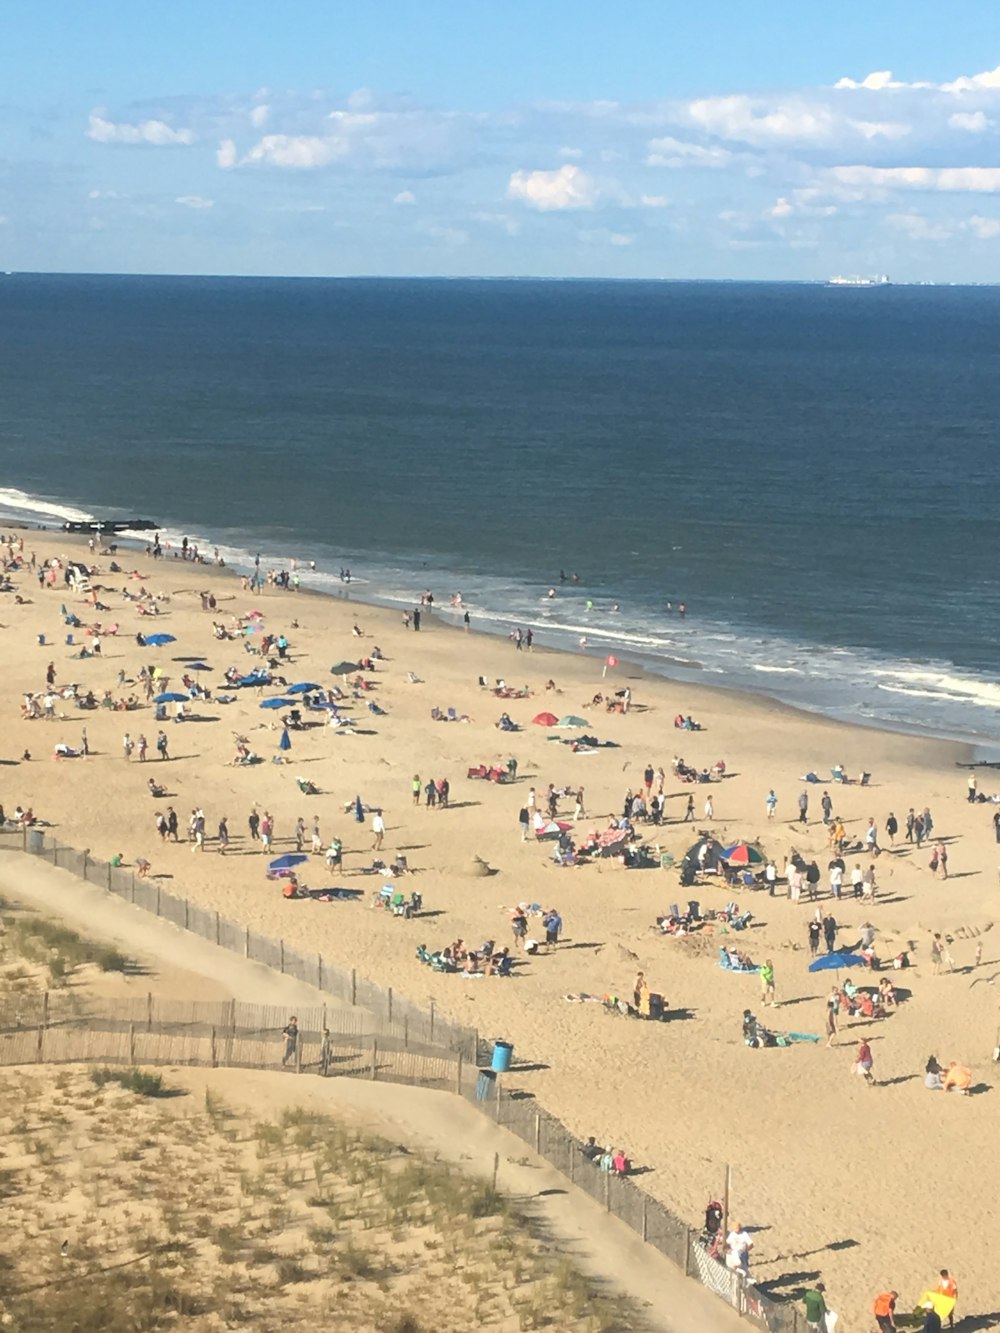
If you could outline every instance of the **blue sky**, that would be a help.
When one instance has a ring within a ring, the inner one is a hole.
[[[147,0],[14,0],[6,9],[0,69],[0,268],[28,270],[281,274],[508,274],[540,276],[821,278],[835,272],[889,272],[896,280],[1000,281],[1000,5],[969,0],[952,6],[915,0],[817,5],[785,0],[607,3],[555,0],[373,0],[369,3]]]

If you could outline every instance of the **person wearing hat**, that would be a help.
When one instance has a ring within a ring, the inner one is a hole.
[[[894,1290],[881,1293],[874,1300],[873,1311],[879,1330],[883,1333],[894,1333],[896,1326],[894,1317],[895,1304],[899,1294]]]
[[[933,1302],[929,1300],[925,1300],[920,1307],[924,1312],[924,1321],[921,1327],[921,1333],[942,1333],[942,1324],[940,1316],[934,1308]]]
[[[826,1317],[827,1309],[825,1301],[825,1285],[822,1281],[818,1281],[813,1288],[808,1289],[804,1294],[803,1299],[807,1328],[814,1333],[822,1333],[826,1326]]]

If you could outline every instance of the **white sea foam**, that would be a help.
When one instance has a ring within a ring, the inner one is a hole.
[[[765,673],[800,675],[805,674],[797,667],[759,664],[753,664],[753,670]]]
[[[21,517],[29,515],[41,523],[50,523],[54,520],[63,521],[85,522],[92,519],[93,515],[85,511],[44,498],[30,495],[16,488],[0,488],[0,514],[7,513]]]

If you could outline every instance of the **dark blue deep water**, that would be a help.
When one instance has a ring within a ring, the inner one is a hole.
[[[1000,290],[985,288],[836,289],[786,284],[200,279],[11,275],[0,279],[0,516],[57,523],[63,512],[151,517],[168,532],[236,553],[317,561],[316,586],[337,588],[340,565],[351,565],[360,595],[403,604],[429,586],[440,604],[459,587],[483,629],[534,623],[540,641],[619,651],[685,679],[761,690],[828,713],[957,735],[1000,739],[1000,543],[996,503],[1000,409]],[[562,569],[581,578],[552,602],[544,596]],[[689,609],[683,622],[664,608],[682,599]]]

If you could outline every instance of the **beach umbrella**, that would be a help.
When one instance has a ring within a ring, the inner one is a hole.
[[[274,709],[294,706],[295,700],[281,697],[279,698],[271,698],[261,701],[259,706],[263,709]]]
[[[765,859],[762,853],[756,848],[745,843],[737,843],[722,850],[721,855],[722,859],[735,865],[756,865],[763,864]]]
[[[323,687],[317,683],[301,682],[288,687],[285,692],[289,695],[302,694],[319,690]]]
[[[569,823],[563,821],[551,820],[542,823],[535,827],[535,831],[536,837],[543,838],[557,836],[570,830],[573,826]]]
[[[155,696],[153,701],[158,704],[162,703],[177,702],[188,702],[190,696],[177,692],[165,692]]]
[[[558,720],[555,715],[550,712],[541,712],[532,719],[533,724],[548,727],[552,727],[557,725]]]
[[[165,633],[156,633],[156,634],[145,636],[145,644],[148,646],[160,646],[177,641],[175,636]]]
[[[290,750],[292,746],[290,736],[287,728],[285,728],[282,733],[279,744],[279,748],[284,752]]]
[[[308,861],[308,856],[304,854],[293,853],[287,853],[271,861],[268,867],[269,871],[278,871],[290,869],[297,865],[302,864]]]
[[[835,951],[819,957],[810,964],[808,970],[814,972],[852,967],[867,967],[867,960],[859,954]]]
[[[210,666],[203,662],[194,662],[189,664],[187,669],[194,671],[211,671],[212,669]]]
[[[360,669],[357,662],[342,661],[330,667],[331,674],[340,675],[349,674]]]
[[[571,728],[586,727],[587,723],[586,720],[576,715],[565,715],[554,724],[560,728]]]

